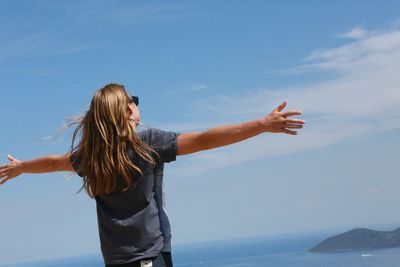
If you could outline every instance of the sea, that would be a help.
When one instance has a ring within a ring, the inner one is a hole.
[[[257,237],[242,239],[208,242],[192,244],[178,245],[174,247],[173,258],[175,267],[265,267],[269,266],[280,267],[400,267],[400,248],[381,249],[369,250],[358,250],[341,252],[321,253],[310,253],[306,251],[329,236],[323,235],[306,236],[262,237]],[[101,254],[76,257],[22,263],[16,264],[0,265],[0,267],[104,267]]]

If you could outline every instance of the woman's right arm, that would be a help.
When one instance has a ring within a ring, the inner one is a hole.
[[[51,155],[25,161],[20,161],[8,154],[9,163],[4,165],[0,166],[0,185],[11,179],[16,177],[24,173],[44,173],[60,171],[74,171],[70,159],[70,153],[63,155]]]

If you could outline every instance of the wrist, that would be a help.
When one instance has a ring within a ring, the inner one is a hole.
[[[266,118],[264,117],[265,118],[261,118],[257,120],[258,126],[258,127],[262,133],[265,132],[269,132],[271,131],[270,126]]]
[[[25,172],[24,170],[25,166],[22,161],[18,161],[20,162],[15,162],[15,168],[16,172],[20,173],[21,174]]]

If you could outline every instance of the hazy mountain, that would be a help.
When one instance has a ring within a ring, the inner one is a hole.
[[[325,240],[315,246],[308,251],[311,252],[331,252],[351,250],[360,249],[372,249],[383,248],[400,247],[400,227],[392,231],[377,231],[364,228],[357,228],[341,234],[336,235]]]

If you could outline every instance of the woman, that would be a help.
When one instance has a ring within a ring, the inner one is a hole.
[[[286,105],[286,101],[266,116],[258,119],[238,124],[217,127],[201,132],[178,133],[151,128],[137,133],[136,128],[140,122],[139,102],[137,97],[130,97],[123,86],[111,83],[95,92],[89,110],[79,119],[72,140],[71,149],[64,155],[52,155],[21,162],[8,154],[9,163],[0,167],[0,184],[25,173],[42,173],[60,171],[73,171],[83,178],[83,187],[91,198],[96,198],[98,225],[102,254],[106,266],[168,266],[172,266],[171,253],[171,234],[169,221],[163,206],[162,180],[164,163],[174,161],[177,155],[184,155],[235,143],[265,132],[284,133],[294,135],[298,133],[289,129],[301,129],[305,121],[288,117],[295,115],[301,115],[301,111],[282,111]],[[75,147],[74,142],[80,132],[80,142]]]

